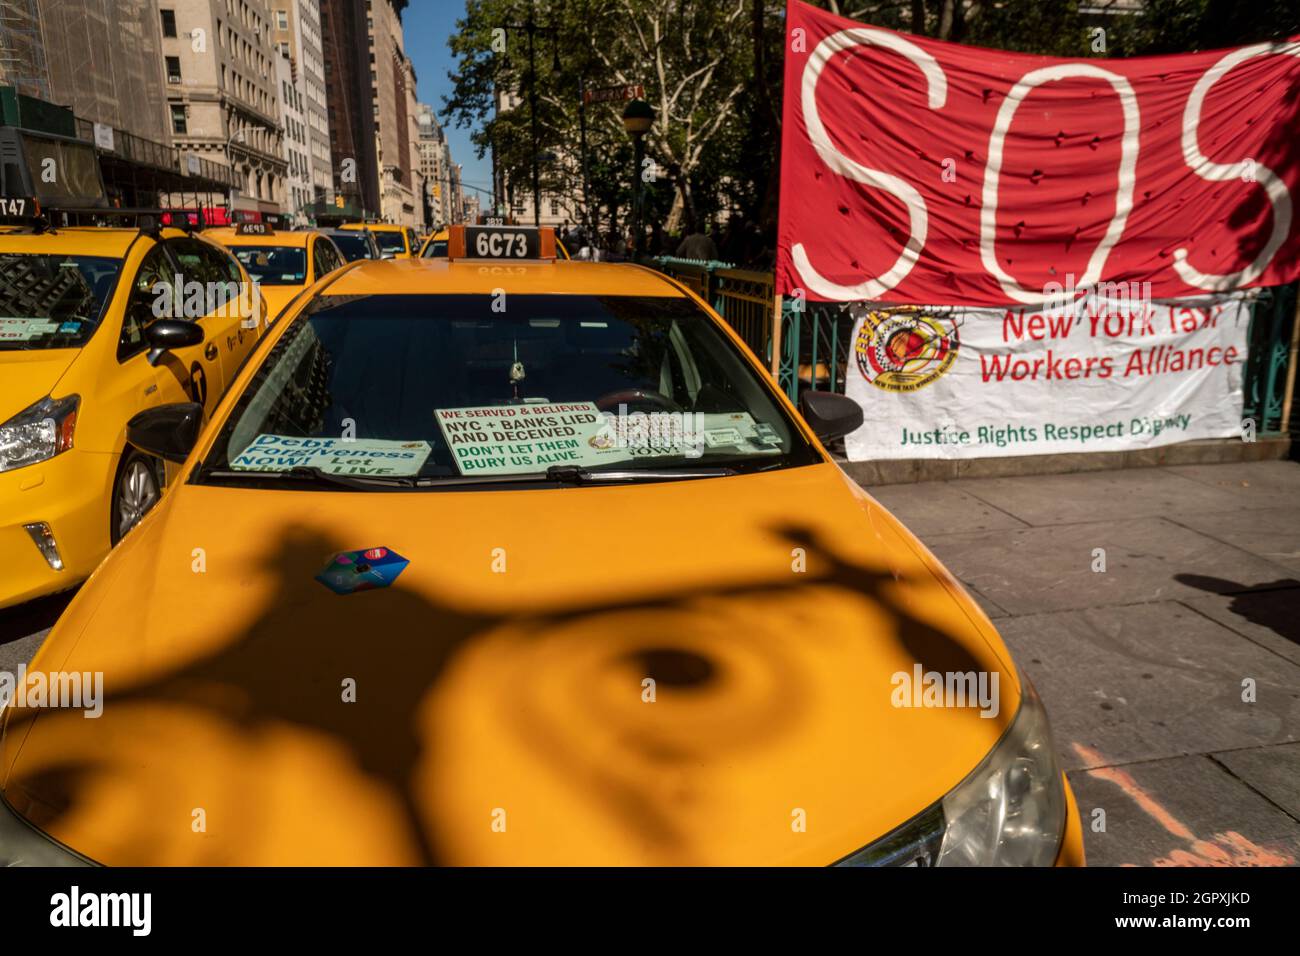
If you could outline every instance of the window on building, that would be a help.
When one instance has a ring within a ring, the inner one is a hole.
[[[170,108],[173,133],[179,135],[183,135],[187,134],[187,122],[185,108],[183,104],[172,104]]]
[[[171,56],[166,56],[165,58],[167,81],[170,84],[179,84],[181,81],[181,67],[179,57]]]
[[[161,14],[162,32],[164,37],[173,38],[177,37],[177,29],[174,9],[161,9]]]
[[[276,10],[275,13],[277,30],[287,30],[289,25],[287,11],[283,10]]]

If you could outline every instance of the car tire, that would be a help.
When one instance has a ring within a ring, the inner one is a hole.
[[[162,483],[157,460],[131,448],[123,455],[115,478],[111,499],[110,522],[110,541],[114,547],[157,503],[161,496]]]

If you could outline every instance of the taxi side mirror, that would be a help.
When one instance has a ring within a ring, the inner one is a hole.
[[[150,365],[156,366],[163,355],[171,350],[202,344],[205,338],[204,329],[195,322],[172,319],[158,319],[147,326],[144,335],[150,350],[147,358]]]
[[[864,422],[864,411],[857,402],[838,393],[811,390],[803,393],[800,400],[800,409],[804,418],[820,440],[826,442],[841,438],[859,428]]]
[[[196,403],[176,403],[158,406],[138,413],[127,422],[126,437],[130,445],[149,455],[174,463],[183,463],[196,444],[201,430],[203,415],[203,406]]]

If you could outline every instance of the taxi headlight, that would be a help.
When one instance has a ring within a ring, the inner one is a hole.
[[[937,803],[902,826],[838,863],[842,866],[1050,866],[1055,862],[1066,826],[1066,795],[1045,712],[1033,686],[1021,675],[1022,699],[1015,721],[993,749],[967,777]]]
[[[1066,801],[1061,771],[1056,758],[1046,713],[1031,683],[1021,675],[1022,701],[1013,725],[983,762],[960,784],[941,800],[946,827],[937,862],[938,866],[1050,866],[1055,862],[1066,824]]]
[[[0,425],[0,473],[47,460],[72,448],[79,400],[79,396],[74,395],[59,399],[43,398]]]
[[[40,832],[14,812],[0,794],[0,867],[68,867],[93,865],[89,861],[64,848]]]

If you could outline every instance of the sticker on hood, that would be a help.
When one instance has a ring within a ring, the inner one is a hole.
[[[314,578],[336,594],[348,594],[360,591],[384,588],[391,586],[410,562],[396,552],[384,547],[377,547],[363,550],[340,552],[334,555],[328,566]]]

